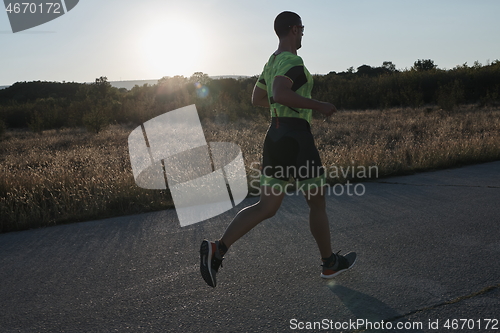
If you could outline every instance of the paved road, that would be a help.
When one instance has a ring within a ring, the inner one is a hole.
[[[352,324],[359,320],[369,321],[372,325],[415,326],[410,332],[461,332],[444,328],[447,319],[473,319],[466,324],[484,330],[489,319],[500,319],[500,162],[388,179],[374,183],[367,183],[364,196],[329,196],[328,203],[335,249],[356,250],[360,256],[354,269],[330,281],[319,279],[320,269],[316,247],[308,229],[306,204],[302,197],[286,196],[282,210],[273,218],[264,222],[232,247],[219,274],[219,286],[213,290],[204,283],[198,273],[198,250],[201,239],[218,237],[233,215],[233,211],[199,224],[180,228],[173,210],[0,235],[0,332],[263,332],[304,331],[297,328],[319,322],[335,332],[360,330]],[[431,330],[437,319],[440,330]],[[240,207],[256,201],[248,198]]]

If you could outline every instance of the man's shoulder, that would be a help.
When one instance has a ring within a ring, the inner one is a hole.
[[[302,58],[299,56],[290,52],[283,52],[277,55],[272,54],[269,59],[264,68],[264,72],[274,73],[273,75],[277,73],[285,73],[290,69],[296,67],[305,67]]]
[[[281,67],[282,66],[292,67],[299,66],[304,66],[304,64],[303,60],[300,56],[293,54],[289,52],[286,52],[279,55],[283,55],[282,56],[279,61]]]

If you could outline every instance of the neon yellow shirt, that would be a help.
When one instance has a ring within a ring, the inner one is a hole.
[[[311,98],[311,93],[313,86],[313,78],[305,66],[301,57],[286,51],[276,55],[271,55],[263,70],[256,84],[258,87],[267,91],[270,107],[271,117],[292,117],[306,119],[310,124],[312,116],[312,109],[291,108],[275,102],[272,95],[274,78],[277,76],[284,76],[288,78],[293,82],[292,86],[292,90],[303,97]]]

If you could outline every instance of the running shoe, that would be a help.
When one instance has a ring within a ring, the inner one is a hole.
[[[321,274],[321,278],[330,279],[345,271],[346,271],[354,266],[356,259],[356,252],[351,252],[345,255],[339,255],[340,251],[337,253],[332,254],[328,260],[324,261],[322,266],[323,270]]]
[[[212,287],[216,287],[216,275],[218,271],[219,267],[222,267],[222,262],[223,258],[220,253],[218,248],[219,244],[219,241],[211,242],[207,240],[203,240],[200,247],[200,271],[203,278],[208,285]]]

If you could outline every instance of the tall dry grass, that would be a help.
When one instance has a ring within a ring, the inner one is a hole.
[[[114,125],[99,134],[92,134],[80,129],[65,129],[58,131],[46,131],[39,135],[26,131],[8,131],[0,144],[0,231],[20,230],[63,223],[136,213],[173,207],[169,191],[143,190],[135,185],[128,155],[127,138],[133,127]],[[328,167],[376,166],[380,177],[496,160],[500,160],[500,109],[481,109],[470,106],[453,111],[445,111],[434,108],[339,112],[326,122],[314,120],[312,128],[324,165]],[[249,181],[257,179],[256,165],[260,163],[263,140],[269,123],[268,112],[264,110],[252,120],[230,121],[223,116],[202,120],[205,135],[208,142],[235,142],[242,148]],[[345,177],[329,179],[329,182],[344,182]]]
[[[131,129],[115,125],[97,135],[88,133],[81,129],[70,129],[46,131],[39,135],[26,131],[9,131],[6,138],[0,142],[0,212],[1,216],[0,231],[19,230],[70,222],[87,220],[124,214],[131,214],[151,210],[171,207],[171,196],[165,191],[146,191],[135,186],[128,157],[127,138]]]
[[[463,165],[491,161],[500,159],[500,109],[479,109],[473,106],[465,106],[454,111],[446,111],[436,108],[402,109],[350,112],[339,112],[330,122],[320,123],[314,129],[317,145],[322,154],[324,165],[350,166],[349,165],[377,166],[380,177],[453,167]]]

